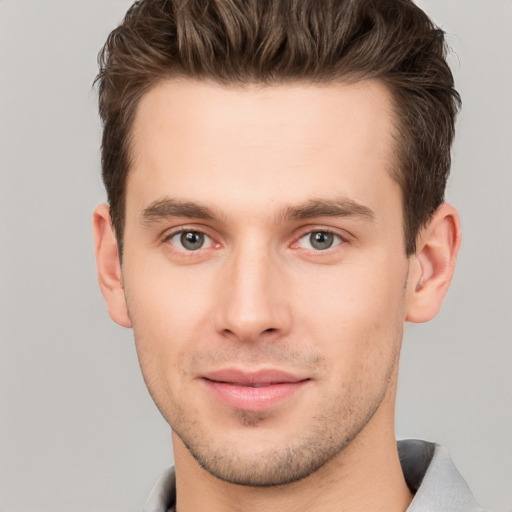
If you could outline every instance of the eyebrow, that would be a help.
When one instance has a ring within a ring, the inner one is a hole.
[[[314,199],[298,205],[285,207],[277,216],[289,220],[304,220],[319,217],[350,217],[361,218],[372,222],[376,219],[374,212],[368,207],[346,198],[336,200]],[[206,206],[192,201],[185,201],[169,198],[165,198],[153,202],[141,212],[141,217],[144,224],[151,224],[152,222],[168,218],[179,217],[195,218],[206,220],[213,220],[219,217],[213,210]]]
[[[291,207],[288,207],[283,210],[283,217],[288,219],[297,220],[303,220],[318,217],[358,217],[371,222],[375,221],[375,213],[368,207],[346,198],[335,200],[310,200],[303,204]]]
[[[167,218],[178,217],[198,218],[199,219],[210,220],[216,218],[216,216],[210,208],[191,201],[183,201],[169,198],[165,198],[152,203],[142,211],[141,216],[143,223],[148,224],[152,222]]]

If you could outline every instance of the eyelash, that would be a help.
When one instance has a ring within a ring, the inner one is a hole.
[[[188,253],[192,254],[197,252],[203,249],[212,248],[216,246],[220,248],[220,244],[216,243],[214,239],[207,233],[204,230],[196,228],[182,228],[168,234],[164,237],[163,242],[171,245],[178,250],[183,253]],[[182,236],[189,233],[199,235],[210,241],[209,247],[204,247],[202,246],[196,249],[188,249],[184,247],[178,248],[171,242],[173,238]]]
[[[299,244],[301,240],[308,238],[311,240],[312,235],[321,233],[332,237],[333,239],[332,243],[330,246],[323,249],[318,249],[314,247],[309,248],[301,247],[316,254],[319,254],[333,250],[337,247],[347,242],[347,239],[339,233],[331,229],[323,228],[310,229],[303,232],[302,233],[296,240],[292,245],[292,248],[301,248]]]
[[[173,246],[173,248],[184,254],[192,255],[205,249],[216,248],[220,248],[221,244],[215,241],[213,237],[208,234],[205,230],[196,227],[192,228],[181,228],[165,235],[163,242]],[[314,247],[303,247],[301,248],[316,254],[327,252],[347,242],[347,238],[332,229],[322,228],[313,229],[309,228],[308,230],[301,233],[290,246],[293,249],[301,249],[300,241],[315,234],[321,233],[333,237],[332,245],[323,249],[318,249]],[[178,247],[170,241],[175,238],[190,233],[197,234],[209,240],[209,247],[202,246],[196,249],[186,249],[180,241],[182,247]]]

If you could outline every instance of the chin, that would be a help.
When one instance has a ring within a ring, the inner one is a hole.
[[[226,428],[221,432],[217,432],[213,429],[199,433],[197,424],[192,428],[181,430],[178,424],[172,429],[186,447],[189,453],[202,468],[219,480],[238,485],[258,487],[278,486],[292,483],[308,477],[339,456],[366,425],[373,415],[373,410],[366,415],[341,422],[333,416],[318,416],[309,426],[299,421],[287,422],[286,426],[278,425],[259,413],[248,413],[239,411],[236,415],[238,424],[236,428]]]

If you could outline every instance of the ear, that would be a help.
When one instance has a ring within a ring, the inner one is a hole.
[[[409,272],[407,310],[406,321],[421,323],[428,321],[435,317],[439,312],[453,276],[457,254],[460,246],[461,234],[459,217],[455,207],[443,203],[436,211],[427,227],[421,230],[417,240],[417,250],[415,255],[411,257]]]
[[[111,221],[109,206],[106,204],[100,204],[95,209],[93,215],[93,225],[96,261],[100,288],[106,302],[109,314],[113,321],[124,327],[131,327],[131,322],[126,303],[124,292],[118,246],[114,230]]]

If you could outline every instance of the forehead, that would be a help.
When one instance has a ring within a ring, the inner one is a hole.
[[[265,208],[269,205],[307,201],[310,197],[345,196],[358,202],[379,201],[379,196],[399,191],[390,177],[393,165],[393,117],[391,95],[385,86],[375,80],[350,84],[335,83],[327,85],[292,84],[234,87],[182,79],[162,81],[143,96],[137,110],[133,128],[132,148],[133,160],[127,187],[127,206],[131,203],[140,210],[164,195],[208,203],[219,201],[245,209],[250,207]]]

